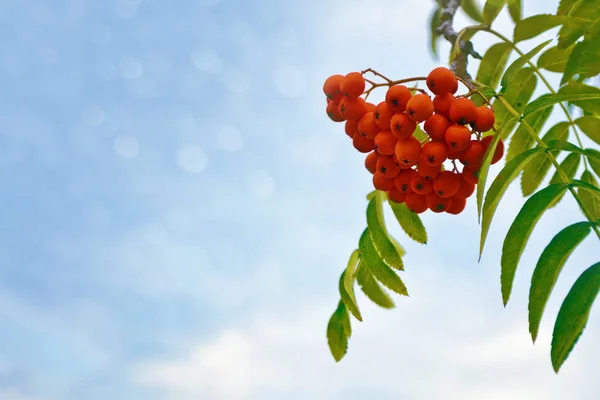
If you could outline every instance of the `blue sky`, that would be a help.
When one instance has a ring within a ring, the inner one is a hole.
[[[442,44],[442,61],[433,60],[427,50],[427,17],[433,4],[419,0],[272,1],[185,0],[174,2],[151,0],[19,0],[0,3],[0,180],[1,184],[0,285],[0,400],[373,399],[594,399],[600,389],[593,370],[600,358],[600,321],[595,308],[584,335],[558,377],[552,371],[548,354],[552,325],[561,300],[580,271],[597,261],[597,243],[590,236],[571,258],[551,297],[536,346],[530,343],[526,322],[528,284],[538,255],[555,233],[581,215],[569,197],[541,221],[524,254],[509,307],[503,309],[499,289],[499,258],[502,239],[522,202],[517,184],[511,188],[493,224],[482,263],[477,264],[478,228],[473,201],[461,217],[425,214],[430,240],[426,247],[412,243],[390,218],[390,230],[407,249],[405,280],[412,297],[396,299],[397,310],[380,310],[359,295],[365,323],[356,323],[349,354],[339,365],[334,363],[325,344],[325,325],[338,300],[337,280],[365,225],[365,194],[371,190],[370,176],[342,129],[325,117],[322,85],[326,76],[373,67],[395,79],[423,75],[444,62],[449,46]],[[555,5],[525,0],[525,15],[553,11]],[[504,12],[497,22],[498,29],[511,35],[509,18]],[[475,42],[481,49],[495,42],[484,35]],[[468,23],[461,15],[456,24]]]

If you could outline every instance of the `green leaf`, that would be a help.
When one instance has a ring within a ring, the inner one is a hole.
[[[345,304],[340,300],[337,308],[330,318],[327,328],[327,337],[330,350],[336,362],[339,362],[346,354],[348,346],[348,339],[351,335],[350,321]]]
[[[507,0],[487,0],[484,6],[483,11],[483,23],[487,25],[491,25],[498,15],[505,4],[506,4]]]
[[[516,271],[520,258],[532,231],[544,212],[557,200],[559,196],[567,190],[567,185],[563,184],[553,184],[541,190],[530,197],[525,203],[510,227],[503,244],[501,263],[501,282],[503,301],[505,307],[509,299]]]
[[[432,55],[436,60],[439,58],[438,53],[438,43],[441,36],[437,33],[437,29],[440,24],[441,8],[437,6],[430,15],[429,21],[430,29],[429,34],[430,44],[430,48]]]
[[[540,56],[537,61],[538,68],[542,68],[547,70],[553,72],[561,73],[565,71],[567,63],[573,49],[573,47],[569,47],[565,49],[561,49],[556,46],[548,49],[543,53]]]
[[[491,86],[482,85],[477,87],[478,92],[473,94],[470,98],[477,106],[483,105],[485,104],[496,96],[496,92]]]
[[[533,342],[536,341],[539,329],[540,322],[548,299],[554,287],[560,273],[564,265],[574,250],[588,235],[591,231],[592,224],[586,221],[573,224],[565,228],[556,235],[546,247],[542,253],[538,261],[534,271],[531,283],[529,298],[529,331],[531,334]]]
[[[368,193],[366,197],[367,201],[369,201],[373,198],[375,197],[377,190],[374,190],[369,193]]]
[[[409,237],[418,243],[425,244],[427,243],[427,234],[424,226],[420,219],[419,215],[409,210],[404,203],[399,204],[393,202],[388,199],[388,202],[397,220],[402,228]]]
[[[539,14],[523,19],[516,24],[514,30],[513,39],[515,43],[533,38],[557,26],[567,23],[574,22],[570,17],[553,15],[551,14]]]
[[[500,42],[493,45],[487,50],[482,59],[476,77],[476,81],[493,89],[497,88],[499,82],[512,50],[512,48],[510,44],[504,42]]]
[[[598,189],[598,195],[595,195],[588,190],[586,190],[583,188],[579,188],[578,194],[582,202],[589,212],[590,212],[592,220],[595,221],[600,219],[600,189]],[[592,174],[592,173],[585,169],[581,177],[581,181],[585,182],[597,188],[598,188],[598,182]]]
[[[560,89],[558,93],[554,94],[546,94],[539,97],[527,105],[523,111],[523,115],[528,115],[552,106],[556,104],[569,101],[582,108],[596,114],[600,114],[600,90],[584,84],[576,83],[572,83]]]
[[[570,180],[572,180],[576,173],[579,167],[581,156],[579,153],[570,153],[563,161],[560,165],[562,169]],[[555,184],[562,183],[563,181],[557,170],[548,184]],[[563,193],[551,207],[555,206],[563,199],[564,193]]]
[[[589,148],[585,150],[588,157],[588,160],[592,169],[596,174],[596,175],[600,176],[600,152],[594,149]]]
[[[360,253],[365,265],[377,280],[391,290],[401,295],[408,296],[407,290],[404,284],[398,275],[388,266],[383,262],[376,250],[370,235],[368,227],[363,232],[359,241],[359,247]]]
[[[518,155],[509,162],[503,168],[493,181],[486,195],[482,211],[482,217],[480,247],[480,251],[479,256],[481,256],[493,217],[501,199],[511,183],[528,164],[539,157],[544,155],[543,151],[538,147],[528,150]]]
[[[481,23],[483,22],[483,18],[482,13],[479,6],[475,0],[462,0],[460,4],[463,10],[470,18],[476,22]]]
[[[389,237],[389,238],[392,243],[396,249],[396,250],[400,256],[401,257],[405,255],[406,253],[405,249],[402,246],[394,237],[390,236]]]
[[[511,82],[503,96],[505,101],[511,105],[517,112],[522,113],[536,88],[537,84],[537,78],[532,68],[524,68],[518,72],[516,76]],[[493,104],[496,116],[496,121],[495,125],[496,129],[499,129],[507,118],[512,117],[512,114],[497,98]]]
[[[551,345],[551,358],[554,369],[557,373],[572,350],[582,333],[588,321],[591,308],[600,290],[600,262],[593,265],[583,272],[576,281],[570,290],[561,306],[555,323]]]
[[[600,118],[593,116],[583,116],[575,120],[575,122],[580,129],[592,140],[598,144],[600,144]]]
[[[566,67],[561,83],[562,85],[568,82],[576,75],[587,77],[594,77],[600,73],[600,35],[596,35],[595,37],[589,40],[585,40],[577,43],[574,48],[568,61]]]
[[[558,33],[558,46],[562,48],[568,47],[577,41],[586,31],[590,27],[594,25],[600,16],[600,4],[598,4],[597,0],[584,0],[579,2],[569,11],[568,15],[570,18],[569,22],[565,22]]]
[[[573,8],[577,6],[582,0],[560,0],[559,5],[559,7],[556,14],[559,15],[570,15],[573,10]]]
[[[599,187],[583,180],[572,179],[572,185],[573,187],[577,187],[585,190],[595,196],[599,198],[600,198],[600,187]]]
[[[501,80],[501,86],[502,88],[501,92],[505,92],[508,85],[513,83],[512,81],[520,70],[536,55],[553,40],[547,40],[534,48],[532,50],[516,59],[507,69],[504,74]]]
[[[351,255],[347,267],[342,274],[339,283],[339,290],[341,298],[347,308],[354,316],[357,320],[362,321],[362,317],[354,293],[354,280],[355,272],[359,259],[359,250],[355,249]]]
[[[385,193],[378,190],[376,194],[369,202],[366,213],[368,229],[375,249],[382,261],[390,267],[404,271],[403,261],[394,244],[390,239],[389,235],[385,226],[382,204],[382,200]]]
[[[541,157],[535,159],[524,168],[521,183],[522,194],[526,197],[535,192],[549,171],[552,164],[550,159],[547,157]],[[543,142],[547,144],[554,140],[566,140],[568,136],[570,125],[568,122],[560,122],[549,129],[542,139]],[[558,151],[552,151],[554,156],[558,155]]]
[[[521,0],[508,0],[508,7],[510,15],[514,23],[518,23],[522,18],[522,7]]]
[[[423,131],[419,125],[417,125],[413,134],[413,136],[421,142],[422,142],[427,139],[428,139],[428,135]]]
[[[504,140],[505,138],[515,125],[518,119],[514,117],[506,123],[497,131],[489,145],[483,160],[479,171],[478,178],[477,190],[476,194],[478,211],[478,216],[480,216],[482,212],[483,196],[486,182],[490,166],[495,150],[500,139]],[[483,241],[481,245],[483,247]]]
[[[534,140],[530,132],[526,123],[534,130],[537,136],[548,119],[552,111],[552,108],[547,108],[541,112],[530,115],[526,117],[517,129],[511,139],[506,154],[506,161],[509,161],[520,153],[532,147]]]
[[[388,309],[394,308],[395,305],[392,299],[374,278],[369,270],[366,268],[361,260],[359,265],[357,277],[357,282],[364,294],[373,302],[381,307]]]

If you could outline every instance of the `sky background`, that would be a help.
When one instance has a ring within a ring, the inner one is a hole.
[[[433,2],[418,0],[239,1],[217,0],[22,0],[0,2],[0,244],[0,400],[116,400],[445,399],[596,399],[599,393],[600,309],[593,309],[588,327],[558,376],[551,369],[549,349],[553,324],[559,305],[579,273],[598,260],[597,240],[590,235],[571,257],[549,301],[536,345],[531,344],[527,326],[527,291],[537,257],[556,232],[582,217],[569,195],[540,221],[524,254],[508,308],[502,306],[499,281],[501,243],[522,202],[518,183],[510,188],[493,223],[482,261],[477,263],[479,230],[474,199],[460,217],[427,213],[422,217],[430,235],[427,247],[411,242],[388,213],[388,228],[406,249],[404,280],[412,297],[396,299],[397,309],[381,310],[358,293],[364,323],[355,322],[348,356],[337,365],[327,349],[325,326],[339,299],[336,283],[365,225],[366,193],[371,190],[370,175],[342,128],[326,117],[322,84],[329,75],[374,68],[394,79],[424,75],[445,62],[449,47],[443,43],[439,62],[428,53],[428,18]],[[525,0],[524,15],[555,11],[556,2]],[[510,36],[513,30],[507,12],[502,12],[495,27]],[[482,33],[474,42],[481,53],[496,40]],[[461,13],[456,20],[457,28],[469,22]]]

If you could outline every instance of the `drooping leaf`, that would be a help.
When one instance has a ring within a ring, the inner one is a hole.
[[[484,85],[490,86],[491,88],[495,89],[500,81],[503,72],[512,51],[512,48],[510,44],[504,42],[500,42],[493,45],[487,50],[482,59],[476,76],[476,81]]]
[[[527,116],[516,130],[509,143],[505,158],[508,162],[517,155],[533,146],[534,140],[532,134],[528,128],[532,128],[537,136],[548,119],[552,111],[552,108],[547,108],[540,112]]]
[[[600,262],[593,265],[583,272],[576,281],[570,290],[562,304],[555,323],[551,345],[551,358],[554,369],[557,373],[575,345],[582,333],[588,321],[591,308],[600,290]]]
[[[510,15],[514,23],[518,23],[522,18],[522,7],[521,0],[508,0],[508,7]]]
[[[520,70],[507,88],[503,96],[505,101],[513,107],[517,112],[522,113],[526,106],[530,100],[532,95],[536,88],[537,84],[537,78],[532,68],[524,68]],[[499,130],[508,117],[512,115],[503,103],[496,99],[493,104],[496,117],[496,121],[495,126]]]
[[[427,243],[427,234],[424,226],[420,219],[419,215],[409,210],[404,203],[400,204],[392,202],[388,198],[388,202],[397,220],[402,228],[409,237],[418,243],[425,244]]]
[[[516,24],[514,30],[513,39],[515,43],[533,38],[553,28],[565,23],[572,23],[574,22],[570,17],[547,14],[539,14],[523,19]]]
[[[542,110],[555,104],[569,101],[581,108],[595,114],[600,114],[600,89],[579,83],[571,83],[561,88],[557,94],[546,94],[539,97],[527,105],[523,111],[523,115],[529,115]]]
[[[500,201],[510,184],[528,164],[544,155],[543,151],[538,147],[528,150],[518,155],[506,164],[494,180],[487,192],[482,211],[481,236],[480,243],[480,257],[481,257],[489,229],[494,215]]]
[[[498,15],[505,4],[506,4],[507,0],[487,0],[484,6],[483,11],[483,23],[487,25],[491,25]]]
[[[503,301],[505,306],[509,299],[517,267],[523,251],[532,232],[535,226],[543,214],[551,204],[555,202],[559,196],[567,190],[567,185],[558,183],[551,185],[541,190],[530,197],[525,203],[510,227],[503,244],[501,263],[501,282]]]
[[[329,348],[336,362],[339,362],[346,354],[348,346],[348,339],[351,335],[350,321],[345,304],[340,299],[336,311],[332,314],[327,327],[327,336]]]
[[[594,149],[589,148],[585,150],[588,157],[588,161],[593,171],[600,177],[600,152]]]
[[[583,188],[579,188],[578,194],[583,204],[590,213],[593,221],[600,220],[600,189],[598,189],[598,194],[594,195],[591,191]],[[585,169],[581,177],[581,181],[585,182],[597,188],[599,187],[598,181],[595,178],[592,173]]]
[[[368,227],[363,232],[359,240],[359,247],[360,253],[365,265],[376,279],[388,288],[397,293],[402,295],[409,296],[406,287],[396,272],[383,262],[376,250],[370,235]]]
[[[339,289],[341,300],[343,301],[347,308],[357,320],[362,321],[362,317],[354,293],[354,279],[355,273],[359,260],[359,250],[355,249],[351,255],[346,269],[345,269],[340,278],[339,285]]]
[[[433,11],[430,16],[429,21],[430,29],[429,33],[430,45],[430,50],[433,57],[437,60],[438,58],[438,43],[441,37],[442,36],[437,33],[437,29],[440,25],[441,8],[438,5]]]
[[[357,282],[364,294],[373,302],[383,308],[390,309],[396,307],[392,299],[375,279],[369,270],[365,267],[363,262],[361,261],[359,265],[357,277]]]
[[[391,241],[385,225],[382,204],[383,197],[385,196],[385,192],[377,191],[376,195],[369,201],[366,212],[368,229],[375,248],[382,261],[392,268],[403,271],[404,267],[402,259],[393,242]]]
[[[571,153],[566,157],[560,165],[561,168],[569,179],[572,180],[576,173],[578,169],[580,164],[581,156],[579,153]],[[560,174],[556,171],[548,184],[553,184],[562,183],[563,181]],[[564,194],[560,195],[555,204],[551,205],[551,207],[556,206],[562,199]]]
[[[514,117],[501,126],[500,130],[497,131],[489,145],[481,165],[478,176],[478,181],[476,194],[478,211],[478,216],[481,216],[483,201],[483,196],[491,162],[493,156],[498,143],[500,139],[504,140],[505,138],[512,129],[518,120],[516,117]]]
[[[594,77],[600,73],[600,34],[598,34],[592,38],[578,42],[575,46],[567,63],[564,74],[561,81],[561,85],[562,85],[568,82],[576,75],[587,77]]]
[[[526,197],[532,194],[539,186],[549,171],[552,164],[551,160],[547,157],[541,157],[535,159],[524,168],[521,180],[521,187],[523,195]],[[547,144],[554,140],[566,140],[568,136],[570,125],[568,122],[560,122],[549,129],[542,139],[543,142]],[[553,151],[552,154],[556,157],[559,151]]]
[[[509,84],[513,84],[513,80],[526,64],[545,47],[553,40],[547,40],[534,48],[532,50],[516,59],[506,70],[501,80],[501,85],[502,89],[501,92],[505,92]]]
[[[580,129],[593,141],[600,145],[600,118],[593,116],[587,115],[589,116],[583,116],[575,120],[575,122]]]
[[[531,283],[529,298],[529,330],[531,334],[534,343],[537,338],[540,322],[548,299],[554,287],[560,273],[564,265],[574,250],[588,235],[591,231],[591,223],[586,221],[573,224],[565,228],[556,235],[545,248],[538,261],[534,271]]]
[[[567,63],[573,49],[573,47],[569,47],[564,49],[559,48],[556,46],[548,49],[543,53],[540,56],[537,61],[538,68],[542,68],[547,70],[553,72],[561,73],[565,71]]]

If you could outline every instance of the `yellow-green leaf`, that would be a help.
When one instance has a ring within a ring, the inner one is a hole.
[[[582,333],[588,321],[591,308],[600,290],[600,262],[593,265],[583,272],[576,281],[570,290],[562,304],[555,323],[551,345],[551,358],[554,369],[557,373],[575,345]]]
[[[553,40],[548,40],[540,44],[530,51],[516,59],[506,70],[502,77],[501,82],[502,92],[505,92],[508,85],[514,84],[513,80],[519,71],[536,55]]]
[[[392,299],[375,279],[370,272],[364,265],[363,261],[361,259],[359,266],[357,276],[357,282],[364,294],[373,302],[381,307],[388,309],[394,308],[395,305]]]
[[[337,308],[330,318],[327,328],[327,336],[329,348],[336,362],[339,362],[347,352],[348,344],[348,339],[351,334],[350,321],[345,304],[340,300]]]
[[[556,46],[548,49],[543,53],[540,56],[537,61],[538,68],[546,69],[547,70],[553,72],[561,73],[565,71],[567,63],[573,49],[573,47],[569,47],[564,49],[559,48]]]
[[[525,117],[513,135],[509,143],[505,158],[508,162],[517,155],[533,146],[534,140],[528,126],[535,131],[537,136],[548,119],[552,111],[552,108],[547,108],[540,112]]]
[[[513,39],[515,43],[533,38],[551,29],[564,23],[572,22],[572,18],[565,16],[560,16],[549,14],[539,14],[523,19],[516,24],[514,30]]]
[[[594,77],[600,73],[600,34],[598,34],[592,38],[578,42],[575,46],[567,63],[563,77],[560,84],[562,85],[568,82],[576,75],[583,77]]]
[[[418,243],[425,244],[427,243],[427,234],[424,226],[419,216],[415,213],[409,210],[404,203],[400,204],[392,202],[388,198],[388,202],[397,220],[402,228],[409,237]]]
[[[482,59],[476,77],[476,81],[484,85],[490,86],[491,88],[496,89],[508,60],[509,57],[512,51],[512,48],[510,44],[504,42],[500,42],[493,45],[487,50]]]
[[[396,248],[390,238],[385,225],[382,204],[385,192],[377,191],[376,195],[369,201],[366,212],[368,229],[375,248],[382,261],[390,267],[399,270],[404,270],[402,259]]]
[[[583,204],[591,214],[592,220],[595,221],[600,219],[600,194],[595,195],[588,190],[579,187],[578,192],[579,196]],[[585,182],[597,188],[599,187],[598,181],[595,178],[592,173],[585,169],[581,177],[581,181]],[[600,189],[598,189],[598,193],[600,193]]]
[[[586,154],[588,158],[588,161],[593,171],[600,177],[600,152],[594,149],[589,148],[587,149],[586,150]]]
[[[423,131],[419,125],[418,124],[413,133],[413,136],[421,142],[422,142],[427,139],[428,139],[428,135]]]
[[[505,306],[509,299],[517,267],[523,251],[535,226],[543,214],[558,198],[562,194],[567,190],[567,185],[563,184],[553,184],[541,190],[530,197],[525,203],[510,227],[503,244],[501,262],[501,282],[503,301]]]
[[[363,232],[359,240],[359,248],[361,257],[364,262],[365,267],[369,269],[373,276],[386,287],[395,292],[402,295],[409,296],[406,287],[396,272],[383,262],[376,250],[367,227]]]
[[[589,115],[587,116],[583,116],[575,120],[575,122],[580,129],[593,141],[600,145],[600,118],[593,116]]]
[[[484,6],[483,11],[483,23],[487,25],[491,25],[498,15],[505,4],[506,4],[507,0],[487,0]]]
[[[480,241],[480,257],[481,257],[489,229],[496,210],[501,199],[511,183],[527,165],[535,159],[544,155],[543,151],[538,147],[528,150],[520,154],[507,163],[494,180],[487,192],[482,211],[481,238]]]
[[[556,104],[564,102],[571,102],[581,108],[595,114],[600,114],[600,89],[579,83],[571,83],[561,88],[557,94],[546,94],[539,97],[527,105],[523,111],[523,115],[527,115],[541,111]]]
[[[346,269],[345,269],[340,278],[339,285],[339,290],[341,299],[345,304],[348,309],[354,316],[357,320],[362,321],[362,317],[355,297],[354,288],[354,281],[355,273],[359,260],[360,253],[358,249],[355,249],[351,255]]]
[[[479,6],[475,0],[462,0],[460,4],[463,10],[470,18],[476,22],[481,23],[483,22],[482,12]]]
[[[522,113],[536,88],[537,84],[537,78],[532,68],[522,68],[508,86],[503,96],[505,101],[511,105],[517,112]],[[496,121],[495,125],[496,129],[500,128],[506,119],[512,116],[508,109],[499,100],[495,100],[493,104],[496,116]]]
[[[548,157],[540,157],[532,161],[524,168],[521,180],[521,187],[523,195],[526,197],[532,194],[539,186],[549,171],[552,164]],[[547,144],[554,140],[567,140],[570,126],[569,122],[560,122],[549,129],[542,139],[543,142]],[[552,154],[556,157],[559,151],[553,151]]]
[[[581,0],[583,1],[578,1],[576,5],[570,9],[568,15],[572,22],[564,22],[558,34],[558,47],[565,48],[576,42],[600,17],[600,3],[596,0]]]
[[[521,0],[508,0],[508,7],[510,15],[514,23],[518,23],[522,18],[522,4]]]
[[[574,250],[588,235],[591,231],[591,223],[586,221],[576,223],[565,228],[556,235],[545,248],[540,257],[535,268],[531,282],[529,298],[529,331],[531,335],[534,343],[537,338],[540,323],[546,304],[564,265]]]
[[[434,58],[438,60],[438,43],[441,36],[437,33],[437,29],[440,24],[441,8],[437,6],[430,15],[429,21],[430,29],[429,33],[430,45],[430,50]]]
[[[576,173],[579,167],[581,159],[581,155],[578,153],[570,153],[563,161],[560,166],[570,180],[572,180]],[[551,184],[562,183],[563,181],[560,174],[556,171],[549,183]],[[561,201],[564,194],[557,199],[557,202],[550,206],[553,207]]]

